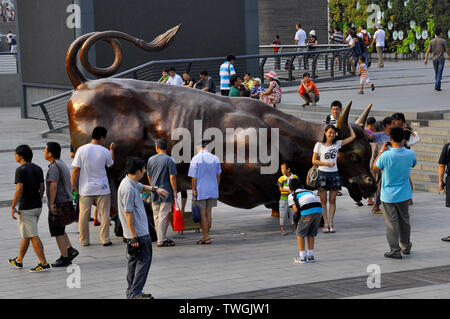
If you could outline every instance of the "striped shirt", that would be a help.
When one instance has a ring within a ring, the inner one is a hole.
[[[293,193],[289,195],[288,200],[288,206],[290,207],[296,204],[294,200],[294,196],[295,194],[298,204],[297,208],[302,216],[311,214],[318,213],[322,214],[322,206],[319,199],[312,193],[314,192],[299,188]]]
[[[343,34],[339,32],[336,32],[332,34],[331,38],[332,44],[343,44],[344,40],[344,38]]]
[[[368,70],[366,64],[362,63],[360,65],[360,76],[364,78],[367,78],[368,76]]]
[[[223,90],[230,90],[230,76],[236,73],[234,67],[229,61],[225,61],[220,67],[220,89]]]

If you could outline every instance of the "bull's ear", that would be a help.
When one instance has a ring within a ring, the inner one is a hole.
[[[366,122],[370,111],[372,106],[370,103],[361,115],[357,120],[355,123],[358,125],[362,125],[361,124],[364,126]]]
[[[348,118],[350,111],[352,103],[352,101],[351,100],[344,110],[339,118],[337,125],[338,131],[339,129],[340,138],[344,139],[350,136],[350,131],[348,122]]]

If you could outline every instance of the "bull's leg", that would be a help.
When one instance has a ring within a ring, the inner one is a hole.
[[[271,216],[274,217],[278,217],[280,216],[279,211],[279,202],[275,202],[277,203],[269,204],[265,204],[265,207],[271,209],[272,211],[272,212]]]

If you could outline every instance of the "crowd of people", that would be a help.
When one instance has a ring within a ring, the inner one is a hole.
[[[220,65],[219,71],[220,81],[220,92],[222,96],[237,97],[250,97],[261,101],[271,106],[274,106],[281,101],[282,93],[281,84],[277,74],[273,70],[264,75],[264,79],[270,83],[267,89],[262,86],[262,82],[260,78],[253,78],[250,72],[246,72],[241,76],[237,74],[234,65],[236,61],[236,57],[232,55],[228,55],[226,61]],[[189,87],[216,94],[216,84],[213,78],[209,76],[207,70],[201,71],[199,75],[200,78],[197,82],[189,72],[184,72],[181,77],[176,72],[175,67],[162,70],[161,77],[157,82],[171,85]]]

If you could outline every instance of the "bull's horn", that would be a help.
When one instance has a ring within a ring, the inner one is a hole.
[[[352,103],[352,101],[351,100],[344,110],[339,118],[337,125],[338,131],[339,129],[340,138],[344,139],[345,138],[350,136],[350,131],[348,122],[348,118],[350,111]]]
[[[357,120],[355,123],[358,125],[362,125],[361,124],[364,126],[367,120],[367,118],[371,109],[372,105],[373,104],[369,104],[362,114],[361,115]]]

